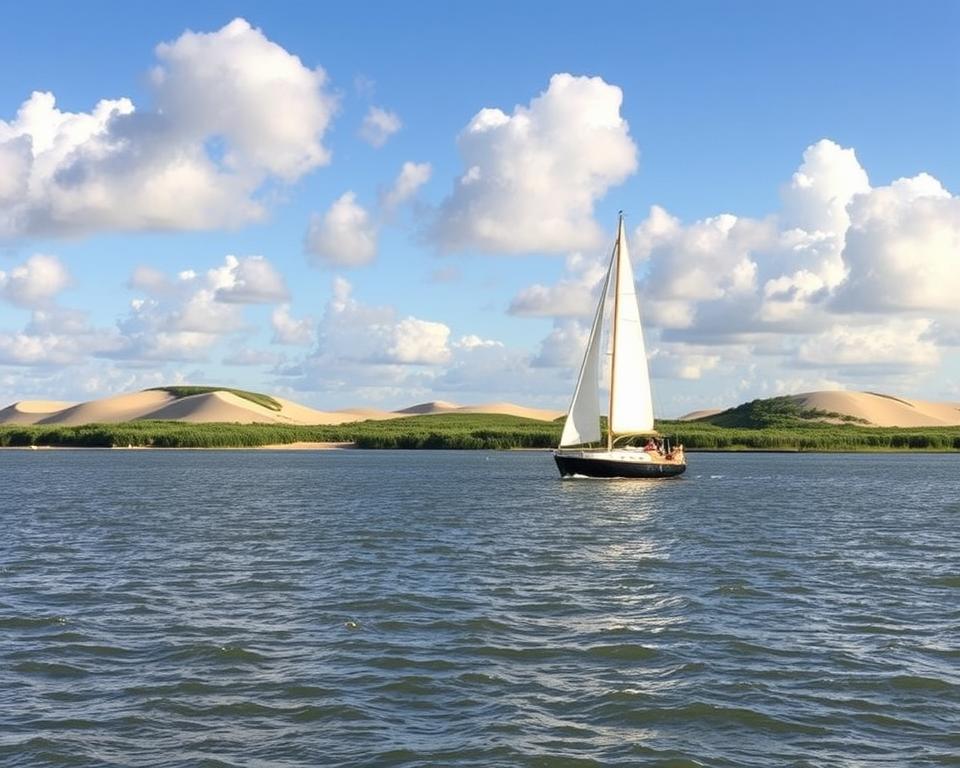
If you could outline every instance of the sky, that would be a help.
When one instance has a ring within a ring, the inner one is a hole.
[[[504,401],[564,409],[569,401],[621,209],[637,278],[658,417],[801,391],[844,388],[960,402],[960,4],[931,2],[419,3],[346,4],[217,2],[8,4],[0,12],[0,400],[82,400],[172,383],[233,386],[278,394],[319,408],[400,407],[436,398],[461,403]]]

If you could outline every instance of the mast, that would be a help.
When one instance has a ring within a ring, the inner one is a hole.
[[[622,253],[623,215],[622,209],[619,213],[615,265],[614,288],[614,296],[611,350],[610,385],[608,415],[607,450],[612,452],[613,444],[613,416],[615,377],[613,373],[616,369],[617,338],[618,320],[620,262]]]

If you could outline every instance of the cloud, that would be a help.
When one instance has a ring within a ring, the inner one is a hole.
[[[151,295],[160,296],[169,294],[176,290],[176,283],[167,275],[160,270],[148,265],[137,265],[127,283],[127,287]]]
[[[117,322],[118,338],[113,347],[101,353],[104,357],[132,361],[190,361],[207,360],[210,351],[223,335],[237,332],[244,327],[239,305],[230,305],[216,302],[212,291],[201,289],[189,296],[183,304],[170,304],[152,299],[136,299],[131,301],[127,315]]]
[[[656,206],[634,234],[636,256],[647,263],[643,287],[647,324],[666,330],[673,340],[714,338],[715,343],[727,343],[733,335],[787,333],[801,338],[827,331],[845,317],[858,326],[856,314],[911,311],[935,316],[952,312],[960,287],[960,271],[956,268],[960,245],[960,198],[952,196],[928,173],[896,181],[888,186],[871,187],[853,152],[825,139],[807,148],[799,168],[782,192],[783,206],[779,213],[761,220],[722,214],[685,225]]]
[[[868,191],[870,186],[866,172],[860,165],[852,148],[844,148],[829,139],[823,139],[805,149],[802,163],[792,177],[790,182],[781,192],[783,206],[781,218],[785,229],[795,228],[810,232],[824,232],[843,235],[849,225],[849,217],[846,209],[854,195]]]
[[[404,163],[399,174],[389,189],[380,196],[379,209],[374,215],[357,202],[355,194],[351,191],[346,192],[332,204],[324,214],[312,214],[305,240],[305,251],[314,263],[332,267],[361,266],[373,263],[377,254],[378,240],[381,227],[393,217],[399,207],[413,199],[418,189],[429,180],[432,170],[430,163],[416,163],[408,161]]]
[[[723,301],[728,305],[735,304],[741,314],[745,308],[742,300],[756,294],[758,279],[757,253],[775,247],[776,233],[772,223],[740,218],[731,214],[721,214],[684,226],[660,207],[654,206],[647,220],[641,223],[636,232],[637,247],[635,258],[649,262],[644,283],[644,318],[648,324],[666,328],[690,328],[696,323],[698,307],[707,302]]]
[[[349,392],[351,397],[380,402],[385,398],[425,396],[438,371],[452,360],[454,348],[450,345],[450,328],[444,324],[411,316],[400,316],[395,307],[367,305],[354,298],[352,284],[338,276],[332,283],[333,292],[318,326],[317,348],[298,363],[285,367],[280,374],[288,376],[294,389],[311,391]]]
[[[526,106],[516,106],[511,116],[494,107],[479,111],[459,136],[458,145],[465,168],[449,196],[442,203],[430,235],[443,250],[476,250],[501,253],[558,252],[598,247],[603,238],[593,216],[593,206],[612,186],[622,183],[637,167],[637,151],[621,113],[622,90],[599,79],[557,73],[551,78],[548,88]]]
[[[0,402],[9,402],[16,399],[49,399],[77,401],[118,393],[135,391],[150,387],[204,380],[198,372],[186,372],[178,370],[154,368],[150,370],[123,368],[98,361],[67,367],[36,367],[9,369],[0,376]]]
[[[936,179],[926,173],[914,177],[898,179],[888,186],[876,188],[855,198],[850,206],[851,227],[847,233],[843,257],[849,275],[834,297],[833,308],[839,311],[859,311],[875,313],[910,311],[955,314],[960,296],[960,197],[950,195]]]
[[[276,344],[310,346],[315,341],[314,320],[309,317],[297,319],[290,314],[290,305],[282,304],[274,309],[271,316],[271,324],[274,332],[272,342]]]
[[[411,200],[422,185],[429,181],[432,173],[432,167],[430,163],[416,163],[408,161],[403,164],[401,171],[391,187],[384,195],[381,202],[383,209],[388,213],[392,212],[401,205]]]
[[[271,304],[284,301],[290,297],[283,277],[264,256],[251,256],[238,258],[229,254],[225,260],[225,265],[219,269],[211,270],[209,279],[215,291],[215,297],[220,302],[244,304]]]
[[[361,138],[375,148],[381,148],[392,135],[400,130],[402,126],[402,122],[397,114],[375,106],[371,106],[365,116],[361,125],[360,132]]]
[[[357,203],[353,192],[348,191],[335,201],[323,215],[317,214],[312,215],[306,239],[305,249],[315,262],[328,266],[362,266],[370,263],[375,259],[377,251],[378,227],[366,209]]]
[[[631,234],[631,251],[640,280],[641,310],[655,375],[681,381],[733,375],[761,358],[769,374],[772,366],[821,369],[820,379],[836,381],[839,375],[893,377],[937,367],[942,349],[960,338],[955,306],[960,287],[960,200],[927,173],[872,187],[853,150],[825,139],[808,147],[797,170],[781,189],[781,210],[761,219],[722,212],[687,224],[656,204]],[[578,261],[571,257],[561,278],[553,284],[535,284],[519,291],[509,306],[512,314],[554,318],[554,326],[531,361],[536,365],[577,368],[586,336],[585,321],[594,305],[603,265],[589,259]],[[749,388],[760,386],[751,375]]]
[[[590,333],[590,326],[575,319],[562,319],[555,322],[553,329],[541,342],[539,351],[532,359],[530,364],[534,367],[546,367],[563,368],[573,372],[578,371],[586,349]]]
[[[529,352],[497,343],[456,347],[449,362],[437,371],[429,383],[432,394],[448,394],[460,402],[488,401],[492,399],[517,401],[527,404],[540,404],[552,407],[569,398],[573,383],[569,376],[558,376],[556,370],[532,367]]]
[[[693,381],[702,379],[705,373],[716,370],[724,362],[730,364],[736,352],[729,349],[725,350],[726,355],[721,355],[715,347],[707,351],[701,347],[679,344],[666,346],[660,345],[651,352],[651,375],[658,378],[688,380]]]
[[[159,63],[149,75],[154,108],[140,112],[128,98],[102,100],[88,113],[61,112],[52,93],[34,92],[11,121],[0,123],[0,236],[60,235],[98,231],[133,230],[206,229],[239,225],[265,215],[260,193],[269,182],[290,183],[331,159],[322,139],[338,106],[321,68],[310,69],[243,19],[236,19],[214,33],[189,32],[155,49]]]
[[[450,329],[444,324],[411,317],[399,318],[392,307],[363,305],[352,297],[352,285],[341,277],[334,280],[334,296],[328,304],[321,325],[320,349],[338,359],[360,362],[417,365],[442,364],[450,358],[449,343]]]
[[[34,335],[22,332],[15,333],[0,333],[0,363],[7,365],[68,365],[76,363],[84,358],[84,351],[80,350],[70,337],[52,334]]]
[[[0,332],[0,364],[23,366],[70,366],[79,364],[91,355],[110,348],[115,342],[115,333],[108,329],[98,329],[91,326],[87,314],[81,311],[50,306],[32,311],[29,323],[19,332]]]
[[[227,254],[222,264],[199,274],[196,270],[184,270],[172,278],[152,268],[137,267],[127,285],[147,293],[148,298],[137,298],[130,302],[127,314],[117,322],[118,334],[114,345],[102,355],[116,359],[150,361],[195,361],[208,359],[211,350],[225,337],[248,331],[249,327],[244,317],[243,306],[249,304],[271,304],[285,301],[290,297],[285,282],[273,265],[263,256],[238,257]]]
[[[922,319],[893,318],[882,322],[858,327],[838,325],[825,332],[809,338],[800,345],[797,360],[800,365],[845,370],[848,374],[854,369],[875,371],[879,369],[893,371],[936,366],[940,360],[939,352],[930,335],[932,324],[930,320]]]
[[[504,347],[503,343],[499,341],[490,339],[484,339],[474,334],[463,336],[456,342],[452,346],[457,349],[471,349],[497,347]]]
[[[510,314],[522,316],[579,317],[592,315],[599,299],[599,290],[607,269],[607,264],[600,261],[586,258],[580,254],[573,254],[566,259],[566,271],[569,275],[550,287],[538,283],[523,289],[512,299],[508,310]]]
[[[8,272],[0,271],[0,297],[12,303],[27,307],[35,307],[47,304],[70,283],[70,275],[64,264],[55,256],[40,254],[34,254],[23,263],[13,268]]]

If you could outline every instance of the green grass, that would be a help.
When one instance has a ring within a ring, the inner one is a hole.
[[[265,394],[236,389],[221,387],[199,386],[165,386],[152,388],[145,391],[164,391],[179,399],[195,395],[221,391],[227,392],[273,411],[280,412],[283,405],[272,397]]]
[[[772,398],[754,400],[714,415],[698,419],[697,423],[706,423],[724,427],[767,428],[776,428],[806,426],[810,422],[821,422],[827,419],[837,420],[847,423],[869,424],[863,419],[844,414],[812,408],[803,408],[793,398],[785,396]]]
[[[127,446],[196,448],[251,447],[298,442],[351,442],[362,448],[430,448],[463,449],[546,448],[556,445],[561,425],[511,416],[472,414],[438,414],[380,421],[367,421],[336,426],[309,426],[258,424],[195,424],[173,421],[155,421],[147,420],[117,424],[98,424],[74,426],[0,425],[0,446],[123,447]]]
[[[764,427],[727,427],[706,422],[658,422],[658,429],[691,450],[771,450],[824,452],[904,450],[960,451],[960,427],[896,428],[867,427],[855,424],[834,424],[814,421]]]
[[[130,446],[181,448],[235,448],[299,442],[350,442],[367,449],[398,448],[474,449],[553,448],[558,442],[563,422],[545,422],[504,415],[472,414],[438,414],[379,421],[367,421],[335,426],[307,426],[256,424],[194,424],[172,421],[150,421],[74,426],[0,425],[0,446],[126,447]],[[799,420],[777,424],[775,418],[773,425],[761,427],[723,426],[706,422],[661,421],[656,425],[661,432],[690,450],[748,451],[875,451],[894,450],[960,451],[960,428],[882,428]]]

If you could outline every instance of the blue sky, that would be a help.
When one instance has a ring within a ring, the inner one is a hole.
[[[951,297],[957,280],[960,101],[956,3],[733,3],[645,4],[385,4],[363,10],[313,4],[169,3],[160,8],[114,3],[42,3],[4,8],[0,37],[0,174],[11,180],[0,196],[0,398],[82,399],[176,380],[264,388],[321,407],[372,404],[391,407],[436,397],[463,402],[507,399],[560,408],[567,402],[596,282],[596,265],[608,249],[618,208],[626,210],[640,282],[659,411],[665,415],[787,391],[844,386],[960,401],[957,349],[960,331]],[[38,137],[53,130],[50,110],[29,123],[16,115],[34,91],[52,93],[59,111],[85,115],[102,99],[132,101],[83,140],[63,128],[71,152],[43,160]],[[361,126],[374,108],[397,129],[364,138]],[[499,123],[464,137],[483,109],[500,109]],[[184,155],[211,178],[184,177]],[[270,84],[261,82],[276,53],[283,61]],[[386,200],[410,162],[406,191]],[[469,153],[480,183],[466,187]]]

